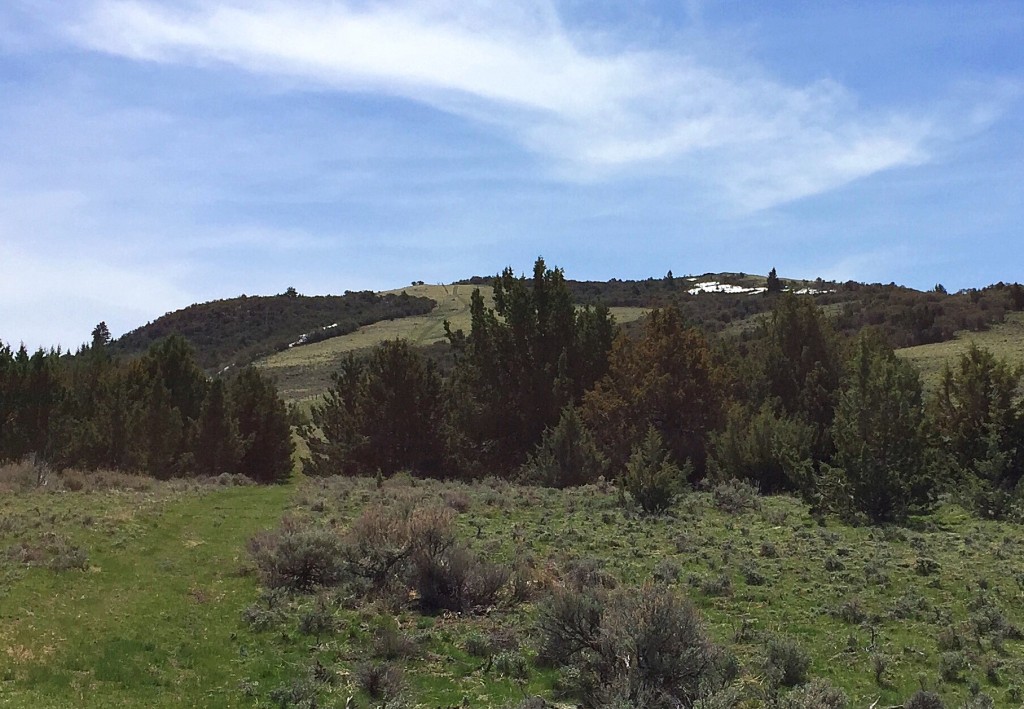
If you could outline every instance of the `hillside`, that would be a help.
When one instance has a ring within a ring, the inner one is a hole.
[[[316,343],[279,351],[257,361],[256,365],[274,377],[283,396],[289,400],[298,400],[319,395],[329,385],[331,376],[341,359],[349,352],[370,349],[384,341],[399,338],[408,340],[418,346],[425,347],[445,342],[444,321],[450,322],[453,329],[470,330],[470,300],[473,290],[479,288],[486,302],[490,305],[493,291],[491,286],[466,283],[448,285],[418,285],[383,293],[384,297],[404,292],[413,297],[426,298],[437,304],[431,312],[378,322],[361,327],[347,334]],[[612,312],[619,323],[631,322],[641,317],[648,309],[641,307],[613,307]]]
[[[290,290],[284,294],[269,296],[246,296],[194,305],[168,314],[119,338],[112,345],[113,351],[129,354],[142,353],[154,342],[172,334],[179,334],[188,339],[196,350],[201,367],[215,371],[228,366],[246,364],[261,356],[286,349],[291,345],[326,339],[351,332],[362,326],[385,320],[430,312],[435,303],[428,298],[397,292],[389,294],[350,291],[340,296],[303,296]]]
[[[999,358],[1024,366],[1024,313],[1012,313],[1007,315],[1004,322],[993,325],[990,329],[982,331],[964,331],[957,333],[954,339],[942,342],[900,349],[897,354],[913,363],[922,374],[922,379],[927,389],[934,389],[938,384],[941,373],[946,364],[951,364],[967,350],[971,343],[989,350]]]

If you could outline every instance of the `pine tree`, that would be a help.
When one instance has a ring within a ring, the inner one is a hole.
[[[682,469],[672,461],[657,430],[651,425],[642,440],[635,446],[627,464],[623,480],[624,487],[646,513],[659,513],[670,507],[687,483],[687,479],[692,472],[692,467],[688,464]]]
[[[320,435],[310,439],[311,458],[308,469],[311,474],[370,474],[379,469],[387,476],[402,470],[421,475],[441,475],[444,451],[442,382],[432,363],[426,360],[406,340],[382,342],[364,362],[351,355],[343,365],[323,403],[313,408],[313,422]]]
[[[943,371],[938,390],[932,402],[933,418],[940,446],[951,468],[958,488],[963,481],[980,489],[977,501],[980,511],[998,516],[1004,506],[995,493],[1012,491],[1024,474],[1024,405],[1016,399],[1023,372],[972,343],[952,368],[947,364]]]
[[[607,307],[577,309],[573,303],[561,269],[547,269],[543,259],[536,260],[532,278],[516,277],[508,268],[494,282],[494,308],[486,307],[478,290],[471,299],[471,330],[468,335],[446,328],[456,359],[454,392],[459,395],[455,429],[462,431],[472,448],[462,457],[476,461],[476,471],[505,472],[515,469],[539,441],[544,429],[556,423],[564,406],[578,402],[581,396],[605,370],[615,328]]]
[[[768,294],[772,294],[781,293],[784,288],[784,284],[777,275],[776,269],[773,267],[768,274],[766,284],[766,290]]]
[[[141,444],[136,461],[139,469],[159,479],[168,479],[181,470],[178,466],[183,449],[185,426],[179,410],[172,405],[170,391],[158,378],[148,381],[141,427]]]
[[[842,363],[836,336],[811,299],[784,293],[777,302],[767,327],[766,344],[762,360],[763,374],[768,396],[777,399],[783,412],[789,416],[803,419],[816,429],[815,459],[827,461],[831,448],[828,438],[828,430],[832,422],[842,374]]]

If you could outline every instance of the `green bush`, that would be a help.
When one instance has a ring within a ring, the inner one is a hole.
[[[320,587],[337,585],[345,578],[342,541],[333,533],[322,528],[298,526],[287,522],[276,532],[259,535],[250,540],[249,548],[257,567],[262,583],[269,588],[281,588],[298,592],[310,592]]]
[[[562,669],[562,684],[586,704],[592,706],[642,706],[657,709],[689,705],[704,691],[715,670],[715,650],[707,636],[698,613],[694,607],[664,586],[646,585],[613,592],[601,591],[579,592],[565,590],[555,594],[542,610],[539,625],[541,641],[539,658]]]
[[[688,462],[682,469],[670,460],[669,455],[657,430],[651,425],[642,441],[635,447],[627,464],[623,481],[626,490],[646,513],[659,513],[670,507],[693,471],[693,467]]]
[[[845,709],[849,703],[849,699],[841,689],[835,687],[825,679],[815,678],[804,685],[791,691],[779,700],[778,709]]]
[[[541,441],[521,469],[520,476],[527,481],[550,487],[563,488],[581,485],[597,481],[607,470],[607,460],[598,447],[591,432],[583,422],[577,409],[568,405],[562,412],[557,425],[544,431]]]
[[[814,427],[797,418],[777,413],[772,405],[766,404],[754,415],[742,407],[734,407],[729,413],[725,429],[712,436],[712,456],[708,467],[713,479],[724,480],[733,478],[748,481],[767,493],[786,491],[808,492],[812,481],[812,462],[815,433]]]
[[[903,705],[904,709],[945,709],[945,706],[938,694],[934,692],[923,690],[918,690],[907,699]]]
[[[782,686],[791,687],[804,683],[807,678],[807,672],[810,666],[810,656],[794,639],[782,636],[774,636],[768,639],[766,658],[766,673]]]
[[[716,507],[731,514],[739,514],[747,510],[760,509],[761,501],[757,488],[747,482],[733,479],[717,483],[712,490],[712,496]]]

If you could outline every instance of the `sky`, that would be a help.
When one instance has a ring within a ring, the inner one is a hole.
[[[308,295],[397,288],[418,280],[434,283],[497,273],[506,266],[528,273],[538,255],[574,279],[642,278],[726,271],[901,284],[925,290],[940,282],[950,291],[1024,279],[1024,1],[885,0],[746,2],[720,0],[5,0],[0,3],[0,341],[77,348],[102,319],[116,336],[196,301],[297,290]]]

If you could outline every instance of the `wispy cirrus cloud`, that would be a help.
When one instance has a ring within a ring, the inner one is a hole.
[[[864,110],[842,86],[827,80],[794,87],[763,75],[755,66],[717,66],[685,51],[639,50],[607,41],[593,42],[563,24],[553,3],[540,0],[525,3],[424,1],[311,3],[307,0],[160,4],[146,0],[88,0],[66,29],[75,42],[97,51],[143,61],[199,65],[224,64],[253,74],[284,78],[319,89],[380,92],[416,101],[498,128],[572,177],[590,179],[640,169],[707,181],[741,209],[759,209],[817,194],[886,169],[926,162],[935,132],[929,119],[899,112]]]

